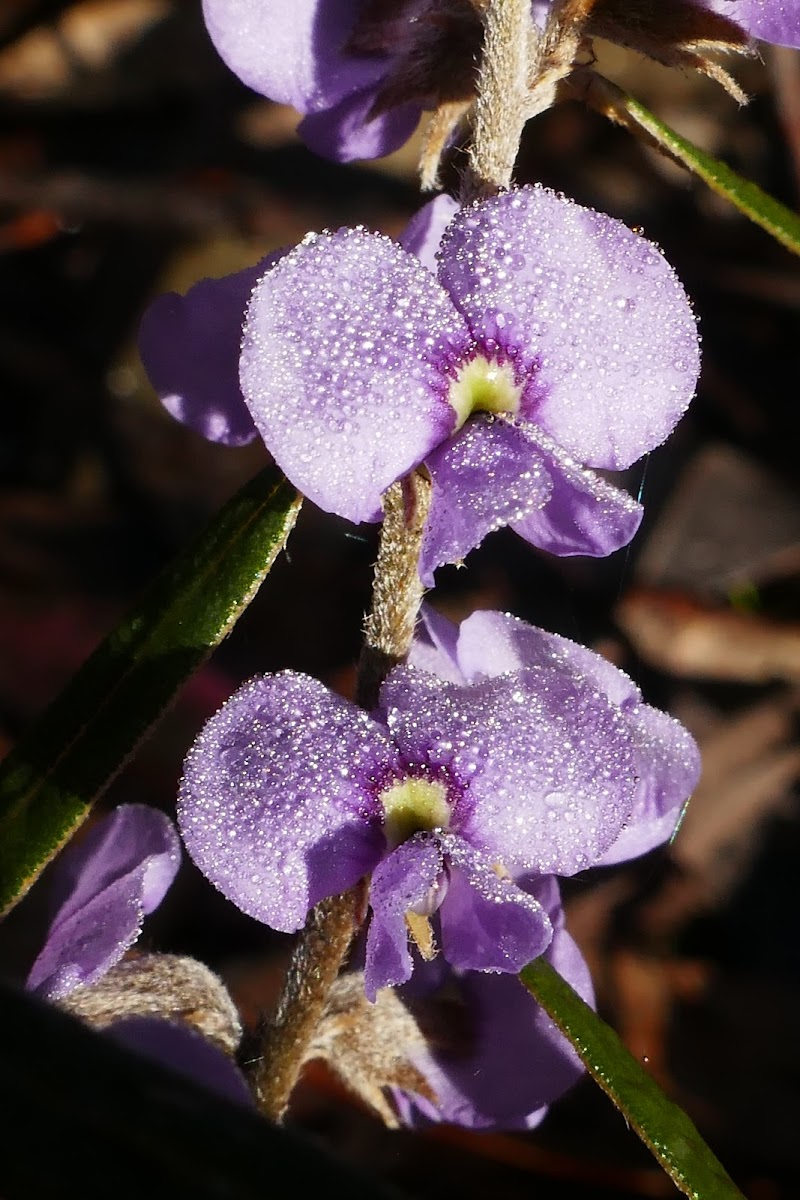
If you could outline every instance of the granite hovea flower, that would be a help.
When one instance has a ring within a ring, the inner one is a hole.
[[[188,851],[210,880],[241,909],[278,930],[298,930],[312,905],[371,874],[365,977],[367,993],[408,980],[413,968],[407,933],[425,954],[438,946],[446,963],[460,971],[516,971],[547,948],[553,938],[550,917],[532,892],[514,883],[519,876],[569,875],[602,861],[634,818],[642,773],[651,766],[629,717],[589,673],[555,659],[494,678],[454,684],[410,667],[396,668],[384,683],[376,713],[368,715],[306,676],[289,672],[258,678],[243,687],[205,727],[186,760],[179,801],[179,825]]]
[[[400,989],[401,997],[431,1034],[425,1047],[412,1052],[412,1061],[433,1092],[436,1103],[414,1091],[393,1089],[393,1097],[400,1119],[409,1126],[443,1121],[473,1128],[533,1128],[542,1121],[550,1105],[580,1078],[585,1070],[572,1046],[517,979],[507,974],[454,971],[438,959],[428,963],[417,962],[412,982]],[[595,1002],[589,970],[577,946],[565,928],[557,881],[552,877],[541,877],[527,884],[550,918],[554,937],[543,955],[589,1005]]]
[[[422,578],[429,584],[436,565],[459,560],[491,530],[507,523],[533,544],[557,554],[605,555],[630,541],[641,519],[640,505],[588,468],[623,469],[666,438],[693,395],[699,367],[697,328],[682,287],[657,247],[616,220],[579,206],[544,188],[526,187],[460,209],[444,230],[438,257],[438,278],[390,239],[358,229],[310,237],[265,274],[252,293],[244,331],[239,374],[243,395],[263,440],[291,481],[319,506],[355,521],[378,520],[385,488],[424,460],[433,482],[433,499],[422,555]]]
[[[474,92],[475,60],[481,42],[481,23],[473,4],[446,0],[302,0],[203,0],[203,11],[210,36],[223,60],[248,86],[271,99],[291,105],[305,115],[298,132],[316,152],[341,161],[385,155],[403,144],[414,130],[423,109],[468,97]]]
[[[597,865],[610,865],[643,855],[665,841],[675,829],[687,799],[698,782],[701,760],[694,740],[680,722],[643,702],[640,690],[626,674],[586,647],[527,624],[512,615],[479,610],[457,626],[424,604],[419,632],[411,651],[409,663],[448,681],[472,683],[498,675],[511,676],[536,666],[553,666],[578,680],[591,681],[623,715],[632,742],[636,782],[633,807],[627,824],[598,860]]]
[[[316,152],[343,161],[386,154],[403,144],[415,127],[423,109],[437,109],[441,104],[467,107],[475,92],[475,66],[482,40],[479,6],[466,0],[293,0],[202,0],[208,31],[223,60],[250,87],[269,98],[292,105],[305,115],[298,132]],[[797,0],[653,0],[653,5],[640,4],[629,17],[619,5],[584,5],[586,32],[612,37],[630,26],[629,41],[659,58],[659,39],[675,38],[688,52],[725,43],[724,30],[702,28],[702,10],[724,16],[747,35],[784,45],[800,45],[800,7]],[[544,0],[531,0],[532,19],[543,27],[551,6]]]
[[[171,821],[159,811],[136,804],[122,806],[98,822],[78,844],[69,846],[49,870],[44,882],[49,884],[53,914],[43,947],[30,970],[26,987],[49,1000],[59,1000],[80,985],[93,984],[114,966],[139,936],[144,918],[159,905],[179,868],[180,842]]]
[[[241,392],[239,381],[239,363],[242,328],[251,291],[259,279],[287,252],[278,250],[264,257],[258,264],[224,277],[200,280],[184,295],[172,292],[159,295],[146,310],[139,328],[139,351],[150,381],[169,414],[209,440],[232,446],[246,444],[259,435]],[[399,244],[433,271],[441,233],[459,206],[444,193],[421,207],[399,238]]]

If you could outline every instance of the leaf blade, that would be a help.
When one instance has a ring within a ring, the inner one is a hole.
[[[18,901],[74,831],[190,675],[197,670],[229,632],[262,583],[288,538],[302,500],[276,468],[268,467],[243,487],[225,506],[198,538],[159,576],[136,607],[99,646],[34,727],[25,734],[0,765],[0,916]]]
[[[694,174],[794,254],[800,254],[800,215],[736,172],[725,163],[696,146],[658,118],[636,99],[608,80],[596,75],[584,83],[584,93],[586,100],[611,119],[634,132],[644,133],[649,141]]]
[[[518,978],[549,1015],[573,1046],[589,1072],[624,1116],[679,1189],[694,1200],[744,1200],[744,1196],[732,1181],[722,1165],[703,1140],[687,1114],[670,1100],[624,1045],[614,1030],[599,1018],[545,959],[539,958],[524,968]]]

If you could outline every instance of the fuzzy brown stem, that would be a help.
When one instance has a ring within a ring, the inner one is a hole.
[[[463,181],[462,198],[464,202],[493,194],[501,188],[509,187],[529,104],[529,62],[533,29],[530,0],[494,0],[487,7],[484,17],[484,47],[479,75],[468,170]]]
[[[384,519],[375,571],[372,604],[365,625],[365,641],[359,664],[356,701],[364,708],[371,709],[377,701],[380,686],[390,670],[405,660],[410,648],[424,589],[419,577],[419,556],[425,524],[430,505],[431,484],[427,478],[416,472],[389,488],[384,497]]]
[[[293,953],[276,1016],[266,1030],[262,1055],[253,1076],[259,1106],[265,1117],[279,1122],[284,1115],[324,1009],[331,988],[337,977],[362,914],[363,902],[361,887],[325,900],[313,908]]]

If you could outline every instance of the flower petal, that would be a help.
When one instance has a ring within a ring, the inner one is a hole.
[[[632,737],[624,717],[593,685],[573,679],[560,670],[543,667],[460,687],[406,667],[393,670],[381,690],[380,707],[405,761],[450,776],[460,797],[453,810],[450,830],[508,867],[527,868],[544,873],[571,874],[595,864],[616,839],[629,818],[634,802],[634,754]]]
[[[800,5],[797,0],[705,0],[705,6],[734,21],[752,36],[779,45],[791,47],[800,47]]]
[[[490,677],[538,666],[557,667],[579,680],[585,680],[601,689],[614,705],[632,708],[641,702],[641,693],[630,677],[592,650],[568,639],[530,625],[513,615],[484,610],[475,612],[458,626],[457,662],[466,680],[473,681],[484,676]],[[448,632],[440,628],[446,619],[437,614],[437,636],[443,644]],[[427,605],[424,619],[428,620]]]
[[[158,1018],[136,1016],[116,1021],[106,1029],[107,1035],[134,1052],[151,1059],[234,1103],[253,1109],[255,1102],[244,1077],[233,1061],[219,1048],[193,1029],[185,1025]]]
[[[259,277],[286,253],[282,251],[268,256],[257,265],[226,277],[200,280],[183,296],[173,292],[158,296],[144,313],[139,331],[139,350],[146,372],[163,405],[172,416],[209,440],[233,446],[248,443],[258,434],[241,393],[238,374],[242,329],[248,298]]]
[[[247,0],[203,0],[203,12],[208,32],[219,54],[231,70],[248,86],[275,101],[292,105],[301,112],[307,113],[330,107],[349,94],[379,80],[386,71],[386,61],[382,56],[352,57],[344,49],[359,13],[361,0]]]
[[[415,1055],[416,1064],[439,1099],[436,1106],[414,1094],[395,1092],[399,1113],[406,1124],[419,1124],[419,1116],[434,1121],[444,1121],[474,1128],[532,1128],[540,1122],[550,1105],[582,1076],[584,1069],[572,1047],[518,980],[507,975],[471,972],[461,975],[454,972],[446,983],[447,995],[460,994],[472,1036],[461,1054],[452,1048]],[[550,876],[535,883],[533,893],[549,916],[555,932],[544,956],[589,1004],[595,1004],[591,979],[581,954],[564,927],[557,886]],[[415,992],[428,973],[428,964],[419,964],[414,974]]]
[[[308,114],[298,126],[298,133],[316,154],[342,162],[382,157],[401,147],[413,133],[420,119],[421,110],[418,104],[406,103],[373,116],[372,111],[376,97],[375,87],[369,87],[345,97],[329,109]]]
[[[629,713],[628,718],[634,739],[635,771],[638,779],[633,810],[629,820],[617,839],[601,858],[598,865],[612,865],[644,854],[665,842],[674,832],[684,806],[698,782],[701,771],[700,754],[694,739],[680,723],[661,711],[641,703]]]
[[[437,270],[437,255],[442,236],[445,229],[459,208],[457,201],[445,194],[440,194],[423,206],[411,219],[399,239],[399,243],[408,253],[412,254],[435,274]]]
[[[404,983],[411,977],[413,963],[408,944],[408,931],[405,920],[406,912],[426,908],[431,895],[440,885],[443,868],[443,857],[435,838],[422,833],[399,845],[374,871],[370,887],[370,902],[372,913],[367,937],[365,969],[365,994],[373,1002],[378,988]]]
[[[93,983],[116,963],[139,936],[144,916],[156,909],[174,878],[180,862],[180,843],[172,824],[164,814],[142,805],[124,805],[97,823],[77,846],[68,846],[48,874],[53,896],[58,906],[43,947],[28,976],[27,987],[45,997],[55,1000],[82,984]]]
[[[485,855],[478,854],[458,836],[444,834],[440,838],[440,844],[447,858],[449,873],[448,889],[440,910],[441,931],[443,956],[454,968],[473,971],[518,972],[529,962],[543,953],[552,940],[553,930],[546,912],[536,899],[519,888],[508,878],[500,878]]]
[[[545,436],[528,426],[525,431],[529,438],[535,438],[541,449],[543,466],[552,482],[551,496],[544,505],[509,523],[518,534],[538,548],[560,556],[584,555],[602,558],[628,544],[638,530],[643,514],[643,507],[627,493],[608,483],[593,472],[583,468]]]
[[[527,187],[482,201],[457,213],[442,239],[439,276],[480,342],[505,351],[528,382],[520,415],[543,429],[572,454],[591,466],[623,469],[666,438],[686,408],[694,392],[700,366],[696,323],[682,286],[658,248],[620,222],[569,201],[542,187]]]
[[[246,320],[240,372],[243,394],[269,450],[293,483],[322,508],[354,520],[378,520],[382,491],[421,461],[453,428],[456,416],[445,396],[446,379],[442,365],[464,349],[468,335],[462,320],[431,273],[393,241],[377,234],[345,229],[334,234],[310,237],[265,275],[253,292]]]
[[[425,586],[433,586],[435,569],[440,565],[460,561],[491,532],[509,524],[515,525],[546,503],[551,491],[550,476],[542,464],[542,456],[521,430],[504,420],[474,415],[455,436],[429,454],[426,463],[432,482],[432,500],[420,558],[420,576]]]
[[[179,797],[178,823],[189,854],[211,882],[243,911],[277,930],[294,931],[304,923],[307,912],[317,901],[350,888],[374,867],[384,847],[380,813],[373,797],[373,777],[381,777],[396,768],[396,753],[384,730],[366,715],[307,676],[288,672],[254,679],[239,690],[205,726],[186,759]]]

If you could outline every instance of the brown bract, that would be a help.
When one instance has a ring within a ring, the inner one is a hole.
[[[471,117],[479,85],[484,39],[484,22],[492,0],[364,0],[361,13],[345,49],[355,55],[382,55],[388,58],[388,68],[371,110],[374,116],[405,103],[416,103],[431,113],[421,152],[422,186],[435,187],[439,164],[459,125]],[[724,54],[753,54],[753,40],[733,22],[693,0],[553,0],[545,30],[538,30],[531,19],[530,42],[530,106],[525,118],[541,113],[555,102],[559,84],[593,61],[592,38],[609,40],[671,67],[696,70],[718,81],[740,103],[747,101],[743,90],[718,59]]]

